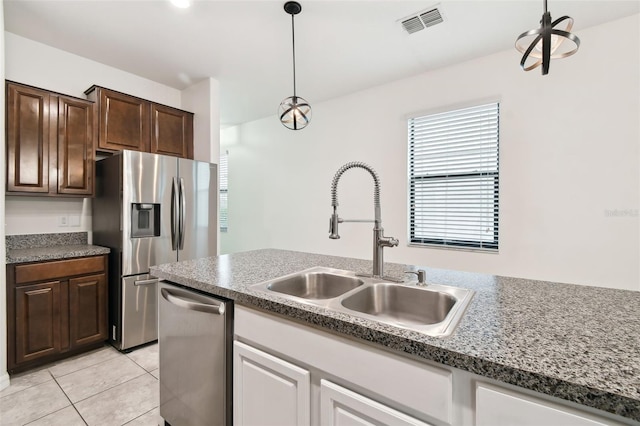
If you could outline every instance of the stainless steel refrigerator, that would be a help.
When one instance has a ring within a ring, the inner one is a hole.
[[[96,162],[96,196],[92,203],[93,243],[111,248],[109,275],[109,305],[110,339],[115,347],[123,351],[158,339],[157,303],[158,279],[149,275],[149,266],[217,255],[217,165],[174,157],[126,150]]]

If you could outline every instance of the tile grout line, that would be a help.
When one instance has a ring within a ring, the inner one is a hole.
[[[58,377],[59,378],[63,378],[76,373],[87,369],[92,368],[104,363],[113,361],[119,358],[122,359],[123,357],[127,359],[142,370],[142,373],[123,382],[116,384],[101,391],[95,394],[86,397],[79,400],[71,404],[77,404],[85,400],[101,393],[108,390],[112,389],[117,386],[121,384],[126,383],[136,378],[140,377],[146,373],[148,373],[145,369],[141,367],[127,356],[119,351],[116,356],[91,365]],[[59,385],[63,390],[64,393],[65,392],[61,385]]]
[[[77,370],[72,371],[62,375],[59,375],[58,378],[64,377],[86,369],[89,368],[94,367],[98,365],[114,359],[118,356],[120,355],[127,356],[118,352],[117,354],[112,357],[95,363],[84,367]],[[55,367],[55,364],[54,366],[47,368],[49,369]],[[66,361],[71,361],[71,359],[66,359],[68,360],[63,360]],[[51,375],[53,376],[52,372]]]
[[[69,401],[71,405],[85,425],[88,425],[84,418],[78,410],[75,405],[70,399],[69,397],[53,375],[53,374],[49,373],[51,374],[53,379],[61,390],[65,396]]]
[[[42,366],[49,378],[39,383],[33,384],[25,388],[11,394],[0,397],[2,399],[44,384],[52,380],[62,392],[70,405],[46,414],[30,421],[29,423],[33,423],[53,414],[66,409],[71,406],[85,425],[89,425],[79,411],[76,405],[88,399],[134,380],[142,377],[148,374],[151,378],[157,382],[160,380],[150,372],[157,370],[157,367],[152,370],[149,370],[125,353],[116,350],[114,356],[106,359],[56,377],[51,370],[57,365],[53,362],[51,366]],[[80,371],[97,366],[106,362],[115,360],[120,357],[125,357],[142,370],[142,373],[123,382],[110,387],[95,394],[82,399],[74,403],[61,385],[58,380],[65,377]],[[126,422],[128,423],[134,420],[147,414],[154,410],[159,408],[159,405],[156,406],[134,418]],[[111,347],[106,345],[102,349]]]
[[[145,370],[143,373],[129,379],[125,381],[105,389],[95,394],[86,397],[73,403],[74,405],[79,403],[110,390],[115,388],[116,387],[124,384],[148,374],[155,379],[155,377]]]
[[[30,421],[24,425],[26,426],[42,419],[50,415],[51,415],[68,408],[70,406],[74,407],[72,402],[71,402],[66,394],[60,385],[55,379],[49,370],[47,368],[47,372],[51,377],[52,381],[54,381],[65,397],[68,400],[70,404],[69,406],[66,406],[52,412],[48,413]],[[39,383],[42,384],[46,383],[49,381],[44,381],[46,382]],[[80,417],[83,421],[84,423],[84,420],[81,415]],[[38,385],[36,385],[29,387],[31,388]],[[23,390],[26,390],[30,388],[27,388]],[[86,426],[86,421],[85,424]]]
[[[144,373],[139,375],[119,384],[88,397],[76,402],[75,404],[73,402],[72,404],[82,419],[85,423],[85,425],[89,425],[87,423],[79,412],[75,405],[81,402],[93,397],[101,394],[115,388],[116,387],[124,384],[144,376],[144,375],[148,375],[157,381],[159,380],[153,376],[150,372],[145,371]],[[159,401],[157,406],[138,416],[128,421],[121,426],[123,426],[127,424],[155,409],[159,407]]]
[[[74,360],[73,358],[64,359],[50,363],[50,365],[46,364],[32,371],[27,370],[22,373],[27,374],[35,373],[41,370],[46,370],[52,379],[61,387],[53,373],[52,374],[51,369],[63,362],[66,362]],[[118,354],[119,355],[127,356],[119,352],[116,356],[79,369],[62,375],[58,376],[58,378],[67,376],[68,375],[100,364],[115,358]],[[0,396],[0,400],[1,399],[11,396],[15,394],[32,388],[47,382],[50,380],[45,380],[45,381],[38,383],[33,384],[25,388],[7,395]],[[78,359],[84,356],[89,356],[89,353],[85,354],[81,354],[77,355]],[[108,346],[105,345],[103,348]],[[95,351],[99,351],[99,349]]]
[[[146,371],[146,372],[151,373],[151,371],[153,371],[159,368],[160,367],[157,367],[152,370],[147,370],[147,368],[142,365],[136,361],[136,360],[129,356],[130,354],[134,352],[133,350],[132,352],[125,354],[123,354],[137,365]],[[151,347],[154,345],[156,345],[159,343],[155,343],[155,344],[145,346],[145,347],[139,349],[143,350]]]
[[[41,385],[51,380],[46,380],[44,381],[39,383],[33,384],[25,388],[3,396],[0,396],[0,400],[14,395],[21,392],[25,391],[34,387],[37,386]],[[47,368],[47,373],[48,373],[53,377]],[[10,386],[7,388],[8,390],[11,385],[10,383]]]
[[[128,421],[121,426],[125,426],[130,423],[141,417],[142,417],[153,411],[157,408],[159,409],[159,405],[158,407],[155,407],[140,415]]]

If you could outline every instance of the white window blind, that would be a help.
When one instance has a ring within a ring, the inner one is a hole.
[[[219,217],[220,231],[225,233],[228,229],[228,153],[226,152],[220,156],[219,167],[219,199],[220,203],[219,210]]]
[[[410,243],[414,244],[498,250],[499,175],[499,103],[493,103],[408,119],[409,166],[409,221]]]

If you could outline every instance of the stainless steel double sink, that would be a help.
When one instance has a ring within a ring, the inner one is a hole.
[[[424,286],[388,282],[383,279],[358,276],[353,272],[322,267],[315,267],[251,286],[253,290],[277,295],[288,299],[342,313],[437,337],[450,335],[458,324],[473,296],[473,291],[468,289],[431,284]]]

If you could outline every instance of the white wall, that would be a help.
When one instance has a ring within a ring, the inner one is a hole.
[[[194,140],[201,142],[194,147],[194,160],[218,163],[219,159],[220,131],[220,115],[218,99],[219,99],[219,82],[212,78],[207,78],[199,82],[182,91],[181,95],[182,103],[182,109],[194,112]]]
[[[638,214],[619,217],[606,216],[608,210],[640,209],[640,105],[639,15],[580,31],[582,44],[576,56],[552,62],[549,76],[541,76],[539,71],[522,72],[515,49],[384,85],[323,103],[312,104],[314,116],[309,127],[297,133],[284,128],[274,116],[223,130],[221,148],[229,150],[229,233],[222,238],[222,253],[269,247],[372,258],[371,224],[342,224],[340,241],[327,239],[330,212],[330,185],[334,172],[345,162],[356,160],[368,162],[381,174],[383,222],[387,235],[399,238],[401,246],[385,250],[386,260],[429,266],[582,284],[640,290],[640,230]],[[500,254],[407,247],[407,148],[406,118],[414,113],[435,111],[497,99],[501,101],[500,182]],[[372,180],[366,172],[357,170],[346,172],[339,185],[340,215],[344,218],[372,218]]]
[[[194,86],[181,91],[121,70],[4,31],[5,41],[6,79],[78,97],[85,98],[84,91],[95,84],[170,106],[195,112],[194,147],[199,156],[204,155],[217,161],[219,148],[219,125],[218,82],[209,78]],[[7,196],[5,229],[7,235],[41,233],[91,231],[91,208],[90,199]],[[80,218],[80,226],[60,226],[61,217]]]
[[[5,48],[6,78],[10,80],[81,98],[85,98],[84,91],[95,84],[173,107],[180,108],[181,104],[181,94],[179,90],[167,86],[109,66],[17,35],[9,32],[5,32]]]
[[[220,120],[219,93],[219,82],[212,78],[207,78],[199,82],[182,91],[182,108],[186,110],[194,112],[194,140],[201,142],[194,145],[194,160],[203,161],[219,164],[220,150]],[[216,253],[220,253],[220,235],[218,222],[216,222],[218,233]]]

